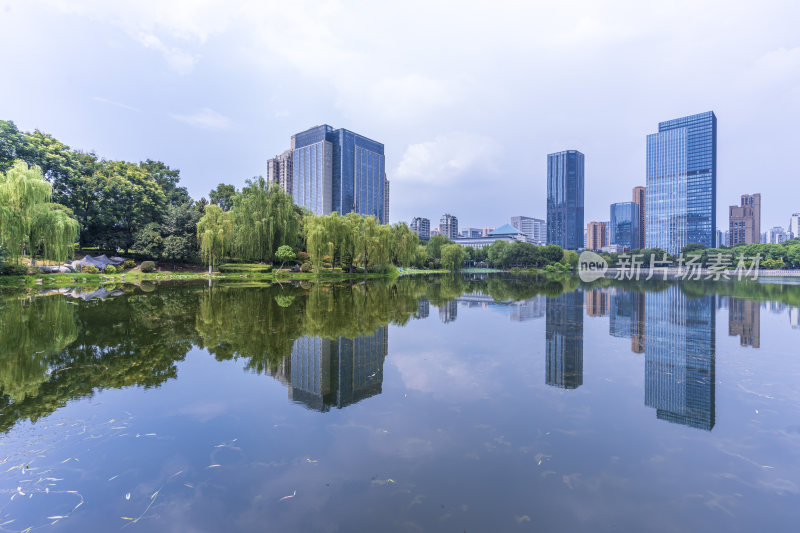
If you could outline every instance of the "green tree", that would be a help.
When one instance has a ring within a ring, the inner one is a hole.
[[[281,245],[278,249],[276,253],[276,258],[281,261],[280,269],[282,269],[285,263],[295,259],[296,255],[290,246],[286,245]]]
[[[441,259],[441,249],[444,244],[451,242],[447,237],[440,235],[432,235],[426,245],[428,256],[432,259]]]
[[[5,172],[11,168],[14,162],[18,157],[17,152],[23,140],[23,136],[15,125],[13,121],[0,120],[0,172]]]
[[[244,260],[263,261],[271,261],[277,249],[282,245],[295,245],[300,227],[300,222],[291,197],[277,185],[269,184],[260,176],[247,181],[247,185],[234,199],[233,213],[235,230],[233,248],[236,255]]]
[[[205,208],[205,213],[197,225],[197,235],[200,246],[202,260],[209,265],[209,273],[213,272],[213,267],[218,264],[219,260],[229,252],[233,238],[233,220],[229,212],[225,212],[216,205],[210,205]]]
[[[211,204],[217,205],[224,211],[230,211],[233,207],[233,200],[237,193],[235,186],[227,184],[220,183],[216,188],[211,190],[209,194],[209,200]]]
[[[462,267],[466,253],[463,247],[457,244],[447,244],[442,247],[441,253],[442,255],[442,263],[443,267],[449,270],[458,270]]]
[[[177,169],[173,169],[162,162],[148,159],[138,164],[142,168],[152,180],[160,186],[165,196],[167,203],[171,205],[185,204],[191,200],[186,187],[177,186],[180,180],[180,171]]]
[[[162,229],[160,224],[152,222],[145,226],[136,233],[135,239],[132,247],[141,254],[156,260],[160,258],[164,248],[164,239],[162,236]]]

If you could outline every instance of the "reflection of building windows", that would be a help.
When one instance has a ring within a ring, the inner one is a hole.
[[[304,404],[311,409],[326,411],[332,407],[341,408],[380,393],[383,379],[383,364],[388,351],[388,327],[380,327],[371,335],[366,335],[351,339],[343,337],[336,339],[329,339],[318,337],[304,337],[296,339],[293,346],[291,356],[286,358],[279,367],[276,377],[289,386],[290,399]]]
[[[760,302],[731,297],[729,303],[729,336],[740,336],[740,346],[751,346],[755,348],[760,348]]]
[[[662,292],[646,294],[645,385],[645,404],[657,410],[657,418],[701,429],[711,430],[715,422],[715,297],[711,295],[694,298],[687,297],[676,285]]]
[[[439,306],[439,317],[442,323],[447,323],[452,322],[456,320],[457,316],[457,309],[458,301],[454,299]]]
[[[644,353],[645,309],[644,303],[645,299],[644,293],[630,291],[623,289],[616,289],[611,295],[610,299],[609,326],[609,334],[612,336],[631,339],[631,350],[635,353]]]
[[[428,318],[430,313],[430,303],[428,299],[422,299],[418,301],[417,307],[417,311],[414,317],[420,319],[424,318]]]
[[[568,389],[574,389],[582,385],[583,375],[583,293],[579,291],[574,291],[547,300],[546,307],[546,384],[553,386]]]
[[[586,314],[591,317],[595,317],[606,316],[608,313],[608,294],[605,290],[597,289],[592,290],[588,290],[585,292],[586,304]]]

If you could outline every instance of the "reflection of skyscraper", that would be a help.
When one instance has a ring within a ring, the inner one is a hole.
[[[567,389],[574,389],[582,385],[583,379],[583,294],[579,291],[574,291],[547,300],[546,307],[546,384]]]
[[[731,297],[729,304],[729,335],[733,336],[740,335],[740,346],[751,346],[755,348],[760,348],[760,303],[739,298]]]
[[[617,288],[610,296],[609,315],[609,335],[622,338],[632,338],[636,335],[642,333],[639,331],[640,321],[640,316],[639,293],[624,289]]]
[[[645,295],[642,291],[634,293],[635,317],[632,324],[631,348],[632,352],[641,354],[645,353],[645,328],[646,318]]]
[[[458,301],[454,299],[439,306],[439,316],[440,320],[444,323],[448,323],[456,320],[457,316],[457,309]]]
[[[789,309],[790,324],[792,328],[800,328],[800,307],[793,307]]]
[[[595,289],[591,290],[585,291],[586,313],[588,316],[595,317],[606,316],[608,313],[608,294],[605,290],[599,289]]]
[[[646,294],[645,385],[645,405],[656,409],[658,419],[711,431],[715,421],[715,295],[708,295],[697,298],[689,298],[674,285],[665,291]]]
[[[530,299],[512,303],[514,307],[509,318],[513,321],[524,321],[536,319],[543,317],[545,314],[546,298],[542,296],[537,296],[537,297]]]
[[[317,337],[302,337],[295,340],[290,359],[291,380],[288,384],[290,399],[302,403],[315,410],[326,411],[333,407],[341,408],[380,393],[383,379],[383,364],[388,350],[388,327],[380,327],[372,334],[350,339],[343,337],[336,339],[329,339]]]
[[[419,299],[418,304],[417,311],[414,317],[420,319],[424,318],[428,318],[430,313],[430,303],[428,299]]]

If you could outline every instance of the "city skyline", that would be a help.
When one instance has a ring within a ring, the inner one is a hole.
[[[37,1],[7,4],[0,20],[0,41],[8,49],[27,41],[26,55],[6,58],[10,78],[25,74],[26,84],[5,84],[0,90],[0,115],[28,131],[39,128],[77,149],[92,150],[110,159],[158,159],[182,171],[182,182],[197,199],[221,182],[243,187],[245,178],[266,173],[265,160],[286,148],[286,136],[323,122],[338,124],[380,140],[386,145],[386,169],[392,192],[390,222],[450,212],[474,228],[497,225],[516,213],[544,219],[546,193],[544,155],[571,146],[587,155],[585,220],[605,220],[609,204],[628,199],[630,189],[645,181],[645,137],[659,120],[713,109],[721,121],[717,201],[720,206],[734,205],[759,176],[763,227],[785,226],[800,207],[784,191],[793,166],[791,156],[800,137],[790,118],[795,114],[800,42],[794,27],[800,8],[791,2],[738,8],[727,13],[725,26],[714,25],[719,10],[709,5],[664,6],[648,11],[633,5],[580,5],[580,24],[573,24],[574,6],[465,5],[455,22],[444,5],[426,5],[426,22],[420,27],[415,9],[356,8],[346,1],[316,12],[304,5],[202,4],[188,10],[145,2],[127,6],[107,3]],[[404,23],[417,26],[418,39],[399,48]],[[485,28],[485,21],[495,15],[511,21],[503,31]],[[716,228],[727,228],[727,210],[717,209]],[[81,57],[85,60],[69,69],[59,57]],[[41,37],[31,42],[23,31],[37,26]],[[542,83],[537,72],[550,72],[552,83]],[[500,64],[488,59],[501,52],[507,60]],[[674,80],[688,78],[697,83],[677,85]],[[52,91],[52,79],[59,79],[59,91]],[[89,73],[106,71],[102,81]],[[518,76],[520,63],[529,74]]]

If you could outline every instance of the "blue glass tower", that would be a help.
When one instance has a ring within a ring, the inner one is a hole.
[[[556,244],[567,250],[576,250],[583,247],[584,215],[584,154],[576,150],[569,150],[547,155],[547,244]]]
[[[686,244],[697,243],[711,248],[715,247],[716,209],[716,145],[717,121],[713,111],[659,123],[659,132],[647,136],[647,188],[646,241],[648,247],[661,248],[676,255]]]
[[[641,247],[639,241],[639,205],[633,202],[623,202],[610,205],[610,214],[609,243],[618,245],[627,250],[639,249]]]
[[[373,216],[381,223],[387,223],[386,202],[387,197],[384,148],[382,144],[345,129],[334,129],[328,125],[320,125],[292,136],[293,164],[293,197],[296,204],[318,214],[328,214],[334,211],[344,214],[351,212]]]

